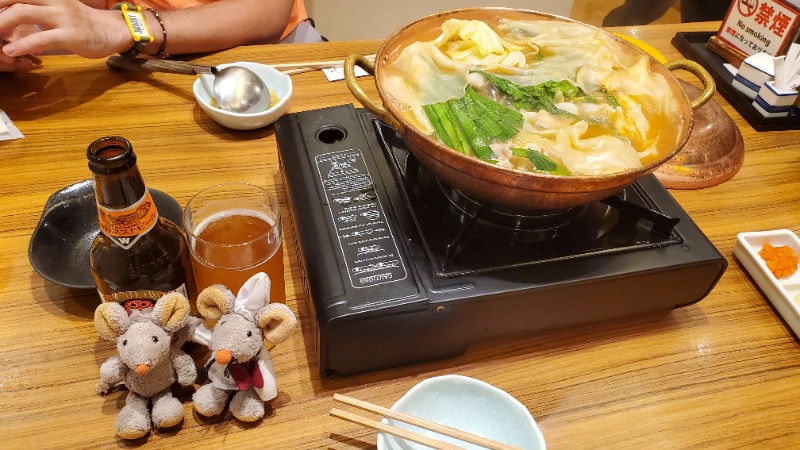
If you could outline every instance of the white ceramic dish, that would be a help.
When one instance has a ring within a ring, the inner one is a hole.
[[[770,80],[763,84],[760,89],[756,98],[751,104],[765,117],[784,117],[788,115],[798,96],[798,91],[794,89],[788,90],[779,89],[775,87],[774,81]]]
[[[535,421],[525,406],[509,394],[491,385],[479,380],[459,375],[445,375],[424,380],[411,389],[393,405],[391,409],[475,434],[490,439],[528,450],[542,450],[546,448],[544,438]],[[477,446],[391,419],[384,419],[382,422],[467,449],[483,449]],[[420,450],[429,448],[422,445],[383,433],[378,433],[377,450]]]
[[[800,270],[795,271],[792,275],[778,279],[770,271],[759,253],[763,246],[768,243],[774,247],[783,246],[788,246],[793,249],[796,254],[800,255],[800,238],[790,230],[775,230],[771,231],[749,232],[738,233],[734,249],[734,254],[758,285],[785,321],[792,329],[796,336],[800,337]]]
[[[774,72],[773,57],[765,53],[758,53],[747,57],[740,66],[735,76],[732,85],[738,90],[751,99],[755,99],[761,87],[768,81],[774,79]]]
[[[207,77],[207,85],[213,85],[212,75],[202,75],[196,79],[193,85],[193,91],[196,99],[201,108],[215,121],[228,128],[239,130],[250,130],[264,127],[274,122],[285,113],[288,109],[292,95],[292,82],[290,77],[267,65],[249,62],[237,62],[233,63],[217,65],[218,69],[233,66],[241,66],[252,70],[263,80],[270,90],[276,94],[279,100],[271,105],[266,111],[254,113],[236,113],[219,109],[211,104],[211,97],[202,78]]]

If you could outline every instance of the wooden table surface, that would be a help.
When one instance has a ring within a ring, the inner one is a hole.
[[[193,79],[184,75],[119,73],[107,69],[103,61],[69,56],[50,56],[42,69],[26,75],[0,75],[0,105],[26,137],[0,143],[0,428],[4,448],[98,448],[147,446],[185,448],[361,449],[375,446],[375,432],[328,416],[335,391],[387,406],[424,378],[444,374],[459,374],[481,379],[511,393],[535,416],[550,449],[615,448],[798,448],[800,444],[800,351],[797,339],[731,253],[737,232],[786,228],[800,233],[800,132],[755,132],[718,93],[715,97],[740,128],[747,148],[744,166],[733,179],[714,188],[671,193],[727,259],[730,265],[716,288],[701,302],[674,312],[497,339],[474,346],[465,355],[452,359],[332,380],[319,378],[311,326],[290,219],[284,214],[287,303],[301,319],[298,333],[272,350],[280,391],[263,421],[253,425],[240,424],[228,414],[221,420],[200,419],[191,408],[191,388],[178,389],[187,416],[181,426],[130,443],[114,438],[114,421],[126,398],[124,390],[102,397],[94,393],[101,363],[116,351],[111,343],[99,340],[91,319],[99,298],[95,292],[68,289],[45,281],[29,266],[27,244],[50,193],[90,176],[85,156],[86,145],[100,136],[119,134],[132,141],[147,185],[170,194],[183,205],[193,193],[212,183],[239,180],[267,186],[276,193],[284,210],[288,207],[279,167],[273,127],[247,132],[228,131],[209,119],[195,103],[191,89]],[[341,42],[318,44],[245,47],[198,59],[208,64],[246,60],[270,63],[343,58],[351,52],[374,53],[380,42]],[[293,112],[355,102],[343,81],[329,83],[319,71],[294,76]],[[669,42],[677,30],[713,30],[715,23],[637,27],[623,30],[652,44],[670,59],[681,57]],[[376,95],[371,78],[361,78],[368,94]]]

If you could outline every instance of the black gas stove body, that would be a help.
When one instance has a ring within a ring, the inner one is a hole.
[[[415,160],[394,131],[367,111],[344,105],[282,116],[276,125],[276,136],[309,306],[312,313],[321,374],[329,378],[456,356],[465,352],[471,344],[501,335],[588,323],[683,307],[699,301],[711,291],[727,267],[727,262],[654,176],[648,175],[609,199],[564,211],[514,211],[476,201],[442,184]]]

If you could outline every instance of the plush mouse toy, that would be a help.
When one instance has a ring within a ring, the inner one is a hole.
[[[286,305],[278,303],[269,304],[270,279],[265,273],[258,273],[249,279],[240,290],[236,297],[223,285],[213,285],[203,290],[198,297],[197,305],[198,311],[203,318],[217,322],[208,338],[196,337],[197,342],[207,341],[212,354],[206,366],[210,383],[199,388],[193,396],[194,409],[203,416],[215,416],[222,412],[232,395],[230,409],[235,418],[245,422],[252,422],[263,418],[265,411],[264,402],[273,399],[278,395],[275,374],[268,348],[290,337],[297,324],[296,317]]]
[[[95,311],[94,323],[99,335],[105,339],[117,342],[118,355],[112,356],[101,365],[97,393],[105,394],[122,381],[129,390],[125,405],[117,417],[115,426],[117,436],[126,439],[137,439],[149,433],[152,425],[160,429],[176,425],[183,420],[184,412],[182,403],[171,395],[171,387],[176,380],[182,386],[192,385],[196,379],[197,371],[193,359],[179,348],[193,329],[187,328],[187,320],[194,319],[199,323],[198,319],[189,317],[190,303],[182,294],[174,292],[162,296],[151,308],[137,309],[129,313],[123,305],[114,302],[102,303]]]

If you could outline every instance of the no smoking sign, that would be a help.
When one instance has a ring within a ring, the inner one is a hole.
[[[748,17],[755,13],[758,5],[758,0],[746,0],[742,1],[736,1],[738,10],[743,16]]]
[[[746,55],[751,55],[762,52],[777,56],[783,54],[794,39],[800,24],[800,9],[787,1],[775,0],[734,0],[731,5],[719,31],[717,37],[735,49]]]

